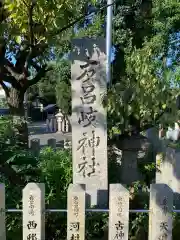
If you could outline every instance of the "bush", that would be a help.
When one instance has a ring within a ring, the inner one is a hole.
[[[8,140],[10,138],[11,134],[12,118],[9,116],[0,116],[0,142],[4,142]]]
[[[46,204],[46,208],[55,208],[66,209],[67,190],[69,185],[72,181],[72,173],[71,154],[66,150],[60,150],[54,151],[50,147],[42,150],[38,158],[33,157],[28,151],[14,154],[14,157],[9,158],[8,163],[15,166],[16,170],[19,174],[23,173],[26,177],[27,182],[44,182],[46,190],[46,196],[45,200]],[[50,213],[46,217],[46,239],[66,239],[66,215],[62,214]],[[6,208],[22,208],[22,189],[18,186],[14,186],[4,177],[0,175],[0,182],[4,182],[6,186]],[[10,240],[17,240],[22,239],[22,217],[20,214],[12,213],[7,215],[7,232],[8,230],[7,239]]]
[[[72,182],[72,158],[70,152],[67,150],[62,150],[54,151],[50,148],[45,148],[40,154],[39,161],[39,165],[38,165],[41,170],[40,182],[44,182],[46,187],[46,208],[57,209],[67,209],[67,192],[69,184]],[[55,239],[66,239],[66,228],[67,222],[66,213],[48,213],[46,216],[46,239],[52,240]]]
[[[67,150],[59,150],[55,151],[50,148],[45,148],[40,153],[38,158],[33,157],[29,151],[21,151],[17,149],[9,152],[9,156],[12,155],[7,161],[16,171],[20,175],[24,177],[27,182],[45,182],[46,194],[45,200],[46,204],[46,209],[67,209],[67,192],[69,184],[72,182],[72,158],[71,153]],[[107,235],[108,219],[108,213],[86,213],[86,240],[99,239],[103,239],[104,232]],[[46,239],[51,240],[65,240],[66,238],[67,220],[66,213],[48,213],[46,216]],[[144,213],[139,213],[135,214],[130,214],[130,240],[142,240],[147,239],[148,229],[148,214]],[[148,209],[148,204],[149,196],[147,184],[142,182],[135,182],[129,189],[131,194],[130,209]],[[15,185],[15,186],[10,183],[7,178],[0,176],[0,182],[4,182],[6,186],[6,208],[22,208],[22,190],[24,186]],[[21,214],[13,213],[9,213],[6,218],[7,234],[7,240],[17,240],[22,239],[22,218]],[[174,223],[173,238],[176,240],[179,235],[179,216],[176,216]],[[109,172],[115,171],[111,163],[109,166]],[[111,183],[115,180],[110,177],[109,182]],[[147,171],[151,171],[151,169],[147,168]]]
[[[49,147],[42,150],[39,157],[39,161],[38,168],[41,170],[40,181],[46,183],[46,192],[47,192],[51,193],[46,198],[49,209],[50,208],[54,206],[57,207],[65,207],[66,209],[66,200],[67,190],[69,185],[72,181],[72,158],[70,152],[67,150],[59,150],[55,151]],[[64,202],[65,199],[65,204]]]

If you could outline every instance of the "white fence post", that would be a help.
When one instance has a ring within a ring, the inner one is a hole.
[[[120,184],[110,184],[109,203],[109,240],[120,239],[124,240],[128,240],[129,224],[129,191],[124,187]]]
[[[45,187],[44,183],[28,183],[24,189],[23,190],[23,240],[37,240],[35,239],[41,240],[45,240]]]
[[[70,184],[69,188],[68,189],[68,198],[67,207],[68,211],[67,218],[67,240],[85,240],[85,185],[79,184]]]
[[[169,187],[168,185],[164,184],[151,184],[150,191],[150,204],[149,211],[150,209],[149,216],[149,240],[172,240],[172,221],[173,201],[173,192]]]

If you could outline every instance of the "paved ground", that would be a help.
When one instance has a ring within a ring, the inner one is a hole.
[[[62,146],[64,138],[65,139],[71,139],[71,133],[66,133],[66,134],[55,132],[57,133],[47,133],[46,130],[46,126],[45,122],[37,122],[35,123],[30,123],[28,127],[29,131],[29,142],[32,139],[40,139],[40,145],[43,146],[47,146],[48,139],[50,139],[55,138],[56,140],[57,147],[60,146]]]
[[[36,122],[34,123],[30,123],[28,126],[29,134],[32,135],[42,134],[46,133],[46,123],[44,122]]]

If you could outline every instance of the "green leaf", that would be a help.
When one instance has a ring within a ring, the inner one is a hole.
[[[163,104],[162,107],[164,109],[166,109],[167,105],[166,107],[166,104]]]
[[[17,36],[15,39],[18,44],[22,43],[21,42],[21,36]]]

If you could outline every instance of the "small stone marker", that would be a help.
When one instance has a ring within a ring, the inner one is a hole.
[[[85,240],[85,185],[81,184],[70,184],[70,185],[68,189],[68,198],[67,207],[68,211],[67,218],[67,240]]]
[[[4,184],[0,184],[0,239],[2,240],[6,240],[6,233],[5,218],[5,186]]]
[[[110,184],[109,206],[109,240],[128,240],[129,222],[129,191],[120,184]]]
[[[37,139],[32,139],[31,142],[30,147],[32,151],[35,156],[38,156],[40,151],[40,139],[36,138]]]
[[[48,139],[48,146],[54,149],[56,148],[56,139],[54,138],[50,138],[52,139]]]
[[[149,216],[149,240],[172,240],[172,220],[173,200],[173,192],[169,187],[168,185],[164,184],[151,184],[150,191],[150,204],[149,211],[150,209]]]
[[[33,240],[31,239],[40,240],[45,240],[45,212],[44,214],[45,206],[45,185],[42,183],[28,183],[24,189],[23,190],[23,240]]]

